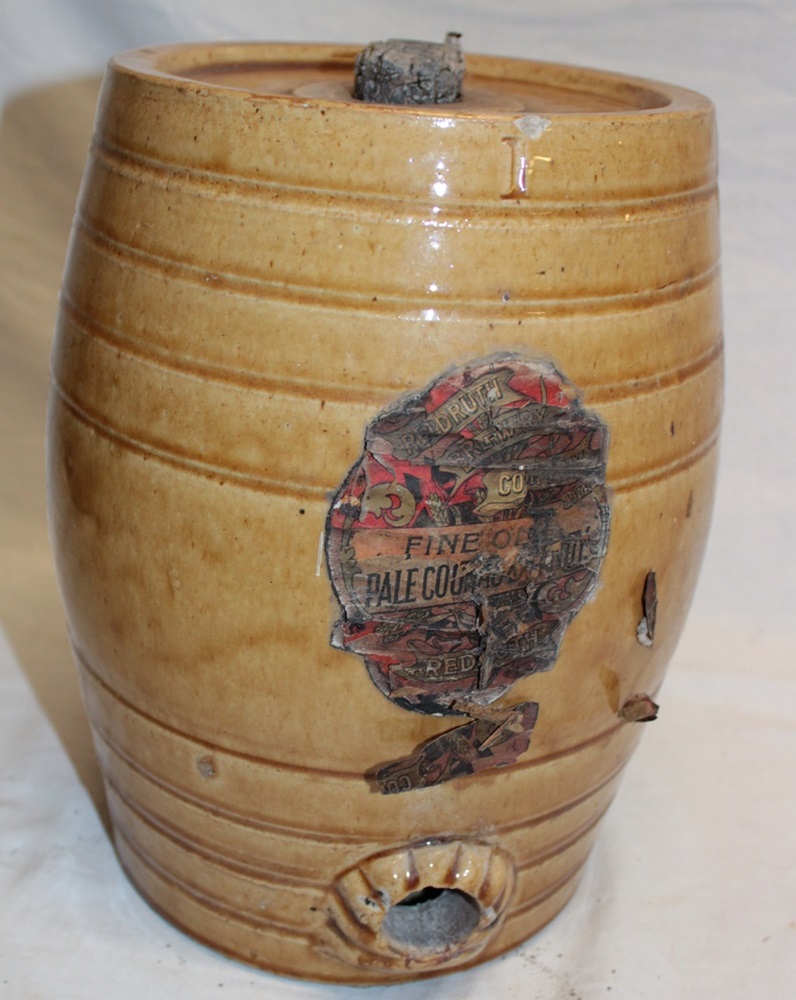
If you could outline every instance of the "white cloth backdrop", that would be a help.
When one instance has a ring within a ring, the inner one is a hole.
[[[0,996],[65,1000],[132,998],[349,998],[362,992],[283,980],[228,961],[188,939],[154,914],[124,880],[109,843],[97,774],[67,647],[46,538],[43,483],[43,418],[51,329],[68,230],[104,62],[115,51],[158,42],[210,39],[329,40],[361,42],[395,36],[440,39],[446,30],[460,30],[467,49],[590,65],[681,83],[712,96],[719,116],[727,360],[727,393],[719,496],[704,571],[687,629],[662,692],[662,719],[646,729],[571,906],[534,940],[499,961],[442,980],[390,988],[395,1000],[480,997],[589,998],[784,998],[796,988],[796,516],[796,341],[792,318],[796,312],[796,8],[791,0],[401,0],[269,3],[252,0],[0,0],[0,697]]]

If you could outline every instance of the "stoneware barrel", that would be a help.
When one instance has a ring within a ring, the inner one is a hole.
[[[404,106],[367,103],[352,96],[354,47],[229,44],[153,48],[121,55],[108,68],[73,230],[53,351],[48,456],[51,532],[71,640],[103,773],[120,862],[147,901],[186,932],[229,955],[279,973],[341,983],[393,982],[465,967],[510,950],[550,920],[571,896],[628,757],[651,717],[694,590],[713,502],[722,368],[714,119],[710,101],[677,87],[592,70],[469,55],[461,99],[447,104]]]

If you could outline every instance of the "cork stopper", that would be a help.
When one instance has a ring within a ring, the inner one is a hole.
[[[358,54],[355,64],[354,98],[371,103],[403,105],[428,105],[452,103],[460,99],[464,69],[464,59],[458,33],[449,32],[442,44],[409,40],[391,39],[370,44]]]

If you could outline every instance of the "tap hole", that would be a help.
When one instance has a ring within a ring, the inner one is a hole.
[[[443,951],[465,940],[475,931],[481,921],[481,909],[477,901],[470,895],[459,890],[428,887],[404,898],[387,912],[382,928],[393,944],[403,949],[418,951]]]

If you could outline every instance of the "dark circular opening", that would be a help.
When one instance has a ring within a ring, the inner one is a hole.
[[[411,894],[391,908],[384,919],[383,930],[393,943],[401,947],[414,950],[437,951],[444,950],[465,940],[477,927],[481,918],[481,910],[477,901],[471,896],[459,890],[428,887],[420,891]]]

